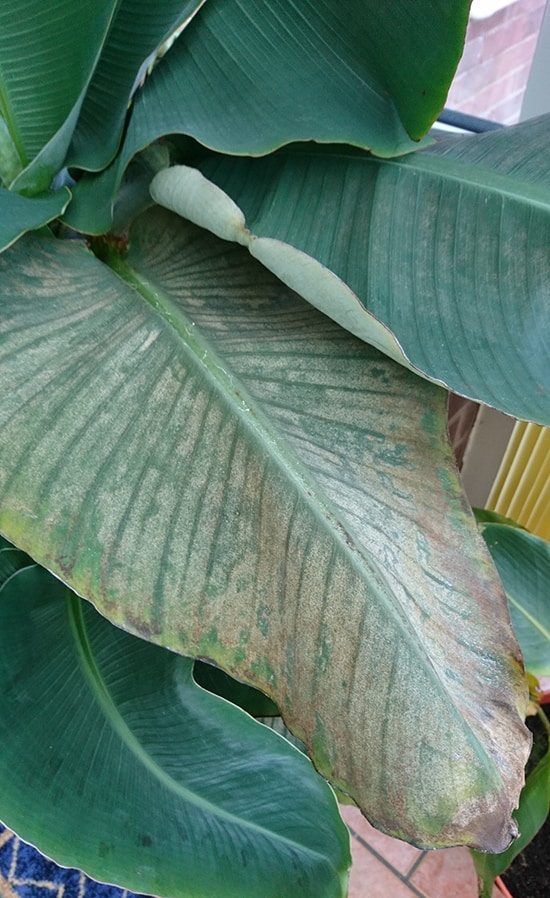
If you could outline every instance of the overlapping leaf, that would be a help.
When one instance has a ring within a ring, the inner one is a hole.
[[[550,576],[550,545],[545,541],[519,528],[502,524],[485,524],[482,528],[483,535],[496,565],[508,598],[513,625],[524,656],[526,668],[537,677],[550,677],[550,603],[549,598]]]
[[[17,240],[24,232],[36,230],[55,219],[63,212],[70,200],[70,193],[67,188],[62,188],[54,193],[46,193],[30,199],[0,187],[0,251],[4,250]]]
[[[10,159],[6,172],[0,171],[1,178],[28,192],[35,193],[48,189],[52,179],[61,167],[69,144],[86,88],[91,77],[117,4],[116,0],[95,0],[94,4],[85,0],[52,0],[46,4],[38,0],[4,0],[0,7],[0,119],[4,120],[4,128],[0,128],[0,160]]]
[[[144,80],[147,73],[147,66],[153,62],[157,50],[196,13],[206,0],[158,0],[153,4],[148,0],[123,0],[118,6],[116,15],[83,104],[73,138],[68,159],[69,165],[92,170],[100,170],[109,164],[117,151],[126,118],[129,101],[140,80]]]
[[[143,217],[133,231],[128,257],[110,256],[116,275],[78,246],[25,238],[1,257],[3,290],[0,372],[0,529],[94,603],[116,624],[183,653],[211,659],[274,698],[295,735],[303,739],[322,773],[355,799],[378,826],[422,844],[470,843],[490,850],[505,847],[511,834],[510,813],[518,797],[528,742],[522,720],[525,700],[523,678],[500,584],[464,501],[445,435],[445,394],[359,341],[295,296],[238,246],[225,243],[159,209]]]
[[[193,662],[118,631],[47,572],[33,565],[2,579],[0,587],[0,669],[3,686],[0,698],[0,816],[6,824],[61,864],[82,868],[97,879],[168,898],[243,898],[247,896],[277,898],[290,888],[299,898],[344,898],[349,861],[349,837],[332,792],[301,753],[237,708],[199,688],[192,680]],[[1,549],[0,572],[4,555],[11,550]]]
[[[147,118],[162,99],[161,117],[170,105],[173,124],[167,131],[182,131],[210,147],[224,152],[260,155],[295,140],[342,141],[369,148],[384,156],[405,151],[424,135],[441,109],[462,48],[468,5],[462,0],[451,8],[435,4],[414,8],[402,0],[384,6],[371,0],[349,0],[345,4],[332,0],[321,4],[307,0],[259,2],[252,5],[243,0],[207,4],[155,74],[142,100]]]
[[[96,235],[110,229],[111,206],[125,169],[134,154],[162,136],[178,133],[188,135],[207,146],[230,154],[260,155],[294,141],[344,142],[371,149],[385,157],[416,149],[415,141],[425,133],[441,109],[461,51],[469,3],[462,1],[448,5],[427,2],[418,7],[404,0],[382,5],[374,0],[328,0],[322,4],[308,0],[273,0],[251,4],[243,0],[207,3],[136,96],[121,155],[104,175],[85,177],[78,186],[66,219],[71,226]]]

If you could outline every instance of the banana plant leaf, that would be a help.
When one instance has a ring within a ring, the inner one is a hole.
[[[350,839],[331,790],[300,751],[237,708],[198,687],[192,679],[193,661],[146,643],[115,628],[44,569],[35,565],[20,570],[0,584],[0,665],[3,687],[0,698],[0,818],[12,829],[63,865],[78,866],[95,878],[138,891],[174,898],[242,898],[246,896],[277,898],[291,888],[294,896],[345,898]]]
[[[260,155],[295,140],[342,141],[368,148],[381,155],[393,155],[410,149],[425,134],[441,110],[463,46],[469,4],[463,0],[446,7],[434,2],[415,7],[403,0],[381,5],[373,0],[329,0],[321,5],[307,0],[259,2],[252,5],[243,0],[207,4],[151,80],[144,103],[156,105],[160,97],[177,118],[169,131],[181,130],[207,146],[223,152]]]
[[[32,198],[25,197],[6,189],[0,188],[0,252],[10,246],[25,232],[37,229],[59,217],[69,203],[71,195],[67,188],[62,188],[54,193],[48,193]]]
[[[0,584],[4,585],[11,576],[19,570],[36,564],[27,554],[18,549],[12,544],[4,538],[0,536]]]
[[[474,507],[473,510],[475,518],[478,523],[481,527],[482,533],[484,525],[493,524],[501,524],[523,530],[527,529],[521,524],[509,517],[497,513],[490,509]]]
[[[247,242],[254,255],[303,296],[305,255],[320,263],[317,282],[306,297],[349,330],[456,392],[494,406],[517,417],[550,424],[550,190],[550,116],[506,130],[507,144],[513,163],[510,170],[502,171],[502,133],[483,134],[478,159],[463,158],[463,143],[473,156],[478,137],[462,138],[455,153],[423,151],[385,162],[346,148],[288,149],[265,159],[251,160],[212,156],[199,166],[204,175],[227,193],[242,211],[246,225],[228,238]],[[206,227],[213,227],[205,214],[201,188],[190,188],[186,167],[175,167],[156,176],[151,189],[155,200]],[[381,322],[395,336],[397,348],[383,348],[378,336]],[[209,206],[223,217],[225,196]],[[343,284],[322,289],[331,274]],[[492,168],[492,137],[495,142],[495,164]]]
[[[255,718],[264,718],[279,716],[279,711],[276,705],[266,696],[258,690],[237,681],[222,670],[211,664],[196,660],[193,671],[193,677],[196,682],[205,689],[228,700],[242,708]]]
[[[294,141],[343,142],[371,149],[385,157],[413,150],[441,110],[462,49],[469,4],[464,0],[448,5],[426,2],[417,7],[404,0],[383,4],[370,0],[329,0],[323,4],[282,0],[251,4],[243,0],[206,4],[136,95],[121,154],[104,174],[86,176],[79,182],[65,220],[72,227],[92,235],[106,232],[111,226],[111,207],[131,157],[159,138],[177,133],[191,136],[204,145],[230,154],[261,155]]]
[[[464,497],[445,433],[446,392],[417,377],[349,334],[287,289],[244,250],[157,208],[136,221],[125,257],[107,245],[103,253],[112,270],[75,243],[24,237],[1,257],[3,293],[0,356],[0,531],[85,597],[116,625],[184,654],[209,660],[273,698],[293,733],[304,742],[316,766],[382,829],[424,845],[468,844],[492,851],[506,847],[514,831],[509,817],[519,795],[530,741],[523,722],[527,699],[524,677],[501,586]]]
[[[508,599],[513,626],[521,648],[527,670],[538,677],[550,677],[550,543],[517,527],[500,524],[484,524],[481,530],[499,573]]]
[[[69,145],[83,99],[117,6],[117,0],[95,0],[94,4],[85,0],[54,0],[46,4],[38,0],[3,0],[0,10],[0,144],[0,178],[5,184],[27,192],[37,193],[48,189],[53,178],[61,167]]]
[[[158,0],[152,5],[149,0],[123,0],[119,3],[115,17],[81,109],[67,160],[68,165],[91,170],[99,170],[107,166],[116,154],[126,120],[129,102],[135,90],[146,76],[148,67],[153,64],[157,52],[172,35],[186,24],[206,0]]]

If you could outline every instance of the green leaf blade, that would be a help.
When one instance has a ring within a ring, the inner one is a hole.
[[[371,149],[384,157],[404,152],[424,135],[444,104],[445,96],[461,52],[467,15],[467,3],[456,4],[451,13],[432,3],[429,16],[401,1],[384,7],[371,2],[348,2],[344,8],[332,0],[320,6],[307,0],[250,5],[236,0],[229,4],[208,4],[185,34],[185,41],[175,47],[145,90],[160,98],[184,96],[179,114],[174,107],[172,132],[182,130],[211,148],[225,152],[260,155],[293,141],[345,142]],[[432,29],[437,29],[437,40],[432,39]]]
[[[295,140],[346,140],[387,153],[404,151],[414,145],[406,133],[393,106],[376,80],[361,72],[361,41],[350,31],[365,14],[358,6],[347,11],[354,23],[330,22],[341,17],[332,2],[323,9],[303,2],[291,6],[285,3],[257,4],[253,9],[237,0],[229,5],[206,5],[199,18],[189,27],[184,40],[173,48],[144,89],[135,111],[141,126],[189,134],[208,147],[230,153],[260,155]],[[340,41],[342,57],[329,44]],[[231,72],[230,78],[221,79],[221,72]]]
[[[496,565],[508,598],[513,625],[524,656],[526,668],[537,677],[550,677],[550,605],[548,601],[548,585],[550,581],[550,545],[545,541],[521,529],[503,524],[487,524],[482,527],[482,533]]]
[[[28,247],[18,245],[5,302],[9,334],[1,369],[6,387],[0,427],[1,530],[89,599],[116,624],[185,654],[207,658],[274,698],[291,730],[306,743],[320,771],[357,802],[382,829],[423,844],[473,844],[495,849],[510,840],[510,811],[519,792],[528,741],[521,718],[526,698],[522,671],[500,587],[464,501],[445,435],[445,394],[361,343],[293,295],[239,247],[222,242],[158,209],[142,218],[132,233],[130,254],[115,263],[122,280],[79,248],[32,240],[33,252],[67,296],[52,318],[52,298],[38,306],[25,278]],[[401,709],[403,692],[412,696],[408,710]],[[11,452],[17,434],[17,459]]]
[[[197,687],[191,678],[192,661],[154,647],[115,629],[47,572],[34,566],[3,583],[0,602],[1,666],[8,685],[2,697],[0,768],[10,780],[1,797],[0,814],[9,826],[62,864],[83,867],[90,876],[134,890],[184,898],[281,894],[291,878],[297,895],[343,898],[349,857],[349,838],[333,796],[305,758],[284,741],[234,707]]]
[[[83,179],[75,189],[75,199],[65,219],[70,226],[96,235],[110,229],[110,209],[128,163],[137,152],[167,134],[188,134],[206,146],[232,154],[259,155],[295,141],[341,142],[371,148],[385,156],[411,151],[443,106],[446,79],[450,80],[460,52],[467,13],[467,3],[454,5],[453,10],[434,8],[419,22],[410,22],[418,15],[407,2],[385,6],[355,1],[343,7],[332,0],[320,7],[307,1],[249,5],[235,0],[225,4],[206,4],[137,93],[119,156],[103,177]],[[416,139],[409,138],[399,116],[406,117]]]
[[[54,193],[45,194],[29,198],[22,196],[11,191],[0,188],[0,253],[11,245],[23,234],[29,231],[36,230],[52,221],[62,214],[70,202],[71,194],[67,188],[62,188]]]
[[[140,76],[145,80],[148,64],[152,64],[156,52],[170,36],[192,18],[206,0],[162,0],[153,6],[146,0],[124,0],[118,6],[114,20],[83,104],[69,151],[68,165],[97,172],[107,166],[115,156],[124,127],[130,100]]]
[[[430,16],[402,1],[382,7],[376,3],[353,0],[344,7],[332,0],[320,6],[307,0],[252,5],[236,0],[226,4],[207,3],[135,96],[127,132],[116,163],[97,184],[102,199],[94,202],[95,179],[84,179],[75,191],[75,201],[66,218],[70,225],[96,235],[110,229],[109,210],[127,165],[135,153],[167,134],[189,134],[205,146],[231,154],[260,155],[295,141],[342,142],[373,149],[384,157],[411,151],[439,113],[462,47],[468,3],[454,4],[452,10],[431,3]]]
[[[21,170],[13,183],[34,193],[48,189],[52,179],[62,165],[76,119],[77,111],[92,73],[116,5],[115,0],[104,0],[91,4],[83,0],[53,0],[46,6],[37,0],[5,0],[0,11],[0,116],[4,119],[12,144],[16,149]],[[48,163],[37,175],[34,171],[33,160],[49,145]],[[9,173],[13,176],[13,165],[9,165]],[[72,123],[70,128],[64,127],[66,122]],[[8,172],[0,172],[3,179]]]

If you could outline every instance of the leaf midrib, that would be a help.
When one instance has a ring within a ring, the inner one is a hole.
[[[525,605],[512,594],[507,591],[507,597],[510,603],[524,618],[536,630],[550,643],[550,632],[542,623],[540,619],[536,618],[533,614],[529,612]]]
[[[429,175],[444,181],[453,181],[463,185],[481,189],[486,192],[529,203],[550,212],[550,188],[538,183],[534,184],[526,179],[497,171],[489,165],[476,164],[449,156],[431,153],[429,149],[417,150],[398,157],[383,159],[359,151],[354,152],[352,147],[326,151],[321,148],[302,147],[298,145],[290,150],[282,149],[280,157],[289,156],[293,158],[316,158],[341,159],[365,165],[374,165],[382,169],[392,167]]]
[[[431,175],[441,180],[455,182],[470,187],[479,188],[485,192],[505,198],[528,203],[533,206],[550,211],[550,189],[538,184],[532,184],[526,180],[496,171],[489,167],[485,167],[460,160],[425,152],[413,153],[399,159],[387,160],[389,165],[410,169],[419,173]]]
[[[115,273],[137,292],[141,299],[151,305],[163,320],[178,334],[204,366],[206,375],[214,382],[217,391],[225,395],[229,393],[239,416],[247,428],[254,430],[258,439],[277,460],[279,464],[284,464],[285,472],[294,482],[309,506],[315,501],[321,506],[323,526],[332,528],[331,534],[363,580],[366,568],[369,573],[369,591],[378,593],[379,600],[404,636],[409,646],[413,647],[423,666],[429,669],[440,690],[448,699],[452,707],[456,708],[455,697],[443,680],[431,657],[425,651],[425,646],[400,605],[386,601],[385,592],[394,593],[377,562],[366,557],[352,529],[342,524],[338,509],[321,492],[305,466],[283,440],[274,433],[274,428],[240,381],[236,390],[232,377],[224,368],[221,360],[206,340],[201,339],[199,331],[175,302],[155,284],[142,275],[117,253],[110,253],[104,260]],[[457,709],[457,714],[476,745],[480,744],[479,736]],[[398,614],[397,607],[403,612]]]

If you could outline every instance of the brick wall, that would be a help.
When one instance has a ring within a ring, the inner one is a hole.
[[[546,0],[517,0],[485,19],[471,19],[468,28],[464,52],[446,103],[449,108],[508,124],[514,124],[519,117],[523,95],[537,40]]]

